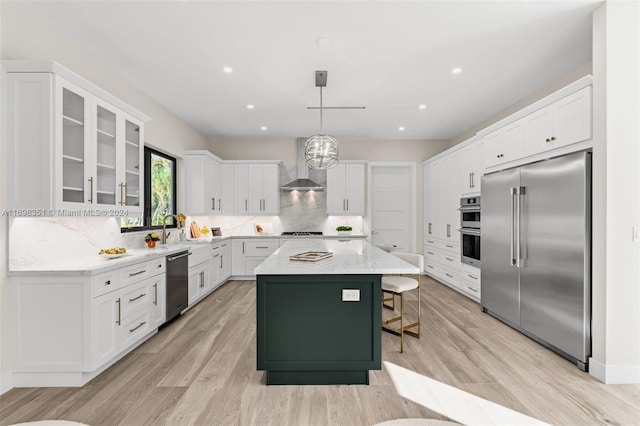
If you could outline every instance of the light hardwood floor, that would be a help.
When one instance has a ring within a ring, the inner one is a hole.
[[[263,372],[256,371],[255,314],[255,281],[230,281],[122,360],[82,388],[36,388],[14,389],[0,397],[0,425],[47,419],[64,419],[93,425],[233,425],[369,425],[396,418],[430,418],[446,420],[442,415],[398,396],[387,370],[370,372],[370,386],[264,386]],[[603,385],[562,358],[480,311],[479,305],[434,280],[423,278],[422,304],[423,322],[421,339],[405,337],[405,354],[400,354],[398,337],[382,332],[383,359],[449,385],[549,423],[561,425],[640,425],[640,385]]]

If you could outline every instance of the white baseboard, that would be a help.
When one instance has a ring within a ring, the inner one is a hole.
[[[12,374],[9,372],[3,372],[5,373],[0,373],[0,395],[4,394],[10,390],[14,387],[13,385]]]
[[[590,357],[589,362],[589,374],[598,380],[606,384],[640,384],[640,365],[626,365],[604,364]]]

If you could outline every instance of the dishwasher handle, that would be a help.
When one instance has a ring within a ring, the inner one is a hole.
[[[186,252],[173,256],[167,256],[167,261],[171,262],[180,258],[192,255],[192,253],[190,252]]]

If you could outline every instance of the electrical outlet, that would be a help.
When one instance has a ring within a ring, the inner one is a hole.
[[[342,301],[360,301],[360,290],[358,289],[343,289],[342,292]]]

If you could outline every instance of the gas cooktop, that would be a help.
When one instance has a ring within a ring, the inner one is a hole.
[[[286,236],[322,236],[324,232],[318,231],[293,231],[291,232],[282,232],[281,235]]]

